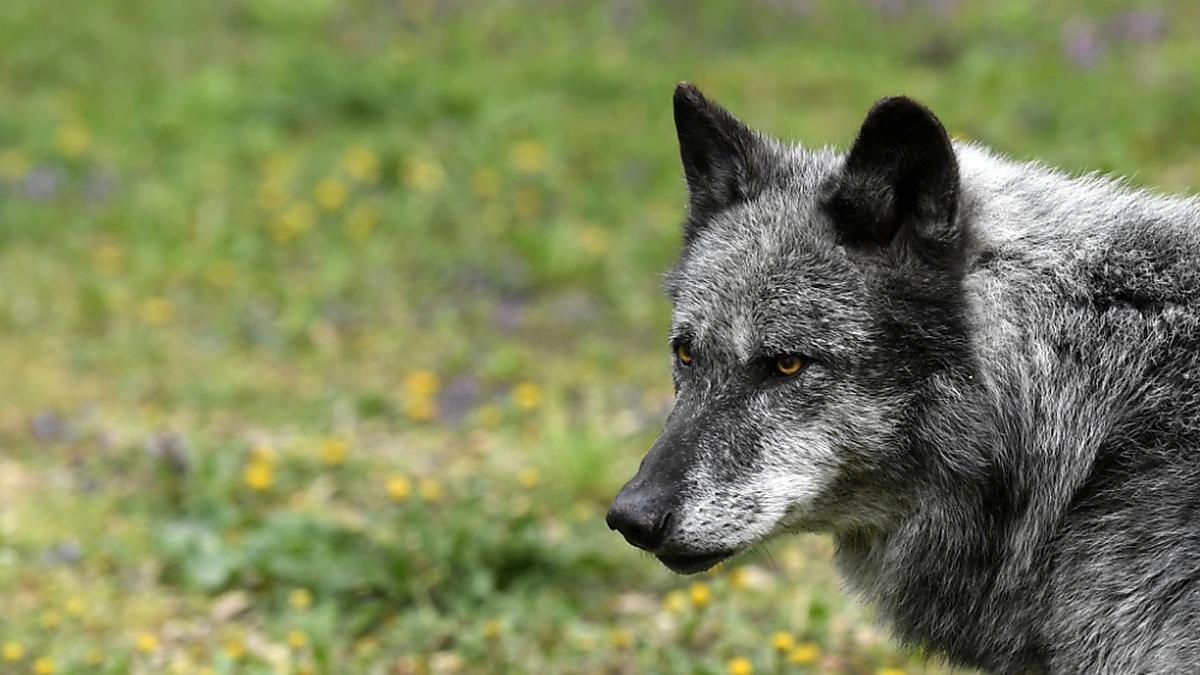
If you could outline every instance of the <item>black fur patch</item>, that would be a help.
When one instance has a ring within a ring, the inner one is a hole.
[[[956,262],[963,242],[956,226],[959,187],[958,166],[949,138],[937,117],[922,105],[908,98],[900,96],[882,99],[870,110],[850,151],[842,170],[828,186],[824,206],[838,225],[844,242],[853,245],[885,246],[900,238],[930,262]]]

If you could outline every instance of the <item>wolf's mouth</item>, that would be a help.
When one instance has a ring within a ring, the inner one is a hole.
[[[690,575],[706,571],[718,563],[732,556],[734,551],[720,551],[720,552],[697,554],[656,554],[656,558],[669,569],[678,574]]]

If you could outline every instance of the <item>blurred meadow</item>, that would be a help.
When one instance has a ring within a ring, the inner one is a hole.
[[[1074,170],[1114,171],[1163,189],[1188,190],[1200,177],[1200,5],[1182,0],[1155,3],[915,0],[529,1],[264,0],[56,2],[0,2],[0,576],[0,673],[951,673],[935,661],[895,645],[837,585],[828,537],[791,537],[698,578],[676,578],[604,527],[605,507],[652,441],[672,401],[660,274],[675,254],[685,198],[669,108],[673,84],[689,79],[760,130],[810,144],[848,144],[872,100],[903,92],[927,102],[957,135]]]

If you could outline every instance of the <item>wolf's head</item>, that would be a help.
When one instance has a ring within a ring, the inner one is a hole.
[[[665,286],[674,308],[669,342],[676,398],[664,430],[607,514],[608,525],[676,571],[691,574],[784,529],[843,531],[885,526],[910,508],[897,485],[922,479],[930,459],[914,455],[902,440],[925,381],[967,360],[960,284],[967,236],[958,222],[958,169],[952,145],[937,118],[920,104],[903,97],[884,99],[871,108],[849,153],[788,147],[755,133],[688,84],[675,91],[674,116],[690,200],[679,263],[666,275]]]

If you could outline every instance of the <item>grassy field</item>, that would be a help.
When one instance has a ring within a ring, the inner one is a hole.
[[[847,144],[873,99],[902,91],[931,104],[955,134],[1075,170],[1115,171],[1164,189],[1187,189],[1200,179],[1200,5],[1179,0],[1132,8],[1113,2],[850,0],[536,2],[264,0],[58,2],[0,2],[0,502],[0,673],[940,673],[949,671],[893,644],[838,587],[827,538],[792,538],[700,578],[675,578],[603,526],[605,506],[653,439],[671,400],[660,275],[675,253],[684,197],[669,109],[673,84],[690,79],[763,131],[812,144]]]

